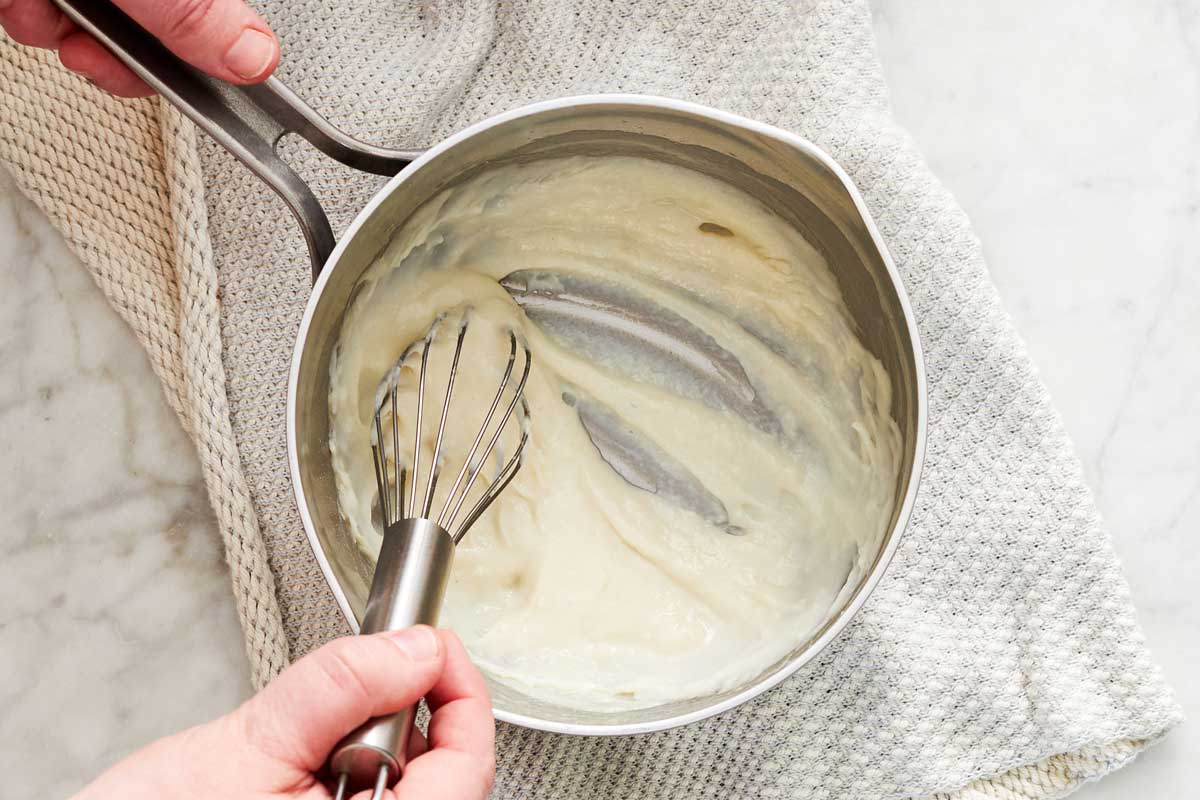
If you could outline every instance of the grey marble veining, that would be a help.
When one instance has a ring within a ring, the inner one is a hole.
[[[984,4],[945,0],[874,0],[876,30],[896,113],[972,217],[997,284],[1074,439],[1126,570],[1147,640],[1192,718],[1200,713],[1200,607],[1192,588],[1200,569],[1195,533],[1200,511],[1200,158],[1200,4],[1194,0],[1110,0],[1088,7],[1028,0]],[[162,397],[145,356],[60,238],[0,172],[0,571],[0,769],[8,777],[0,796],[63,796],[113,760],[152,738],[222,713],[248,693],[247,671],[220,545],[194,456]],[[1125,770],[1079,792],[1081,799],[1191,797],[1200,781],[1200,736],[1193,720]]]
[[[117,758],[153,738],[224,713],[248,692],[248,673],[221,546],[194,455],[134,338],[43,216],[16,191],[8,175],[0,172],[0,481],[0,773],[6,776],[2,797],[64,797]]]

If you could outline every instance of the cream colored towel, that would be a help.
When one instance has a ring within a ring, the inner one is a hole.
[[[1127,590],[1062,427],[999,303],[965,217],[890,117],[865,0],[548,2],[344,0],[332,14],[326,1],[256,2],[285,42],[281,77],[335,122],[364,140],[418,147],[498,111],[554,96],[600,91],[644,92],[695,100],[794,130],[826,149],[850,172],[866,199],[901,271],[919,320],[929,375],[930,433],[926,467],[912,523],[886,576],[858,617],[818,659],[774,691],[723,716],[662,734],[622,739],[578,739],[500,726],[497,798],[700,797],[874,798],[931,795],[961,798],[1052,798],[1125,763],[1177,722],[1181,713],[1142,644]],[[146,346],[171,402],[197,445],[226,544],[255,680],[262,684],[291,658],[346,630],[303,537],[290,490],[284,434],[286,376],[294,335],[308,291],[308,264],[298,231],[281,204],[230,158],[155,101],[128,103],[105,98],[43,57],[4,41],[0,43],[0,159],[61,229]],[[382,183],[329,162],[303,144],[288,143],[284,154],[313,185],[340,230]]]

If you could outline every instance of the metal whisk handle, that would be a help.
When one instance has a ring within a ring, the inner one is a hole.
[[[401,629],[418,624],[436,625],[444,597],[454,553],[454,542],[451,534],[433,521],[422,518],[403,519],[386,528],[361,629],[362,634]],[[407,749],[416,714],[415,706],[387,716],[371,719],[345,737],[333,751],[329,759],[330,770],[338,780],[338,798],[347,797],[361,789],[374,787],[376,796],[399,778],[405,766]]]

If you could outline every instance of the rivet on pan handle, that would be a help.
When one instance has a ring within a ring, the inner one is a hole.
[[[78,26],[89,33],[148,84],[241,161],[283,198],[301,225],[308,246],[315,280],[336,243],[326,214],[306,183],[276,154],[275,146],[287,132],[301,135],[321,151],[344,164],[366,172],[392,176],[418,156],[419,152],[387,149],[360,142],[334,127],[275,77],[253,86],[237,86],[215,79],[183,61],[112,3],[95,0],[52,0]]]

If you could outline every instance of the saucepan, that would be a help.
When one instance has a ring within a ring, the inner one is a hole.
[[[915,320],[898,274],[861,197],[844,170],[812,143],[784,130],[689,102],[635,95],[591,95],[550,100],[499,114],[456,134],[422,152],[386,149],[361,143],[333,127],[275,78],[253,87],[234,87],[207,77],[182,62],[111,5],[91,0],[54,0],[75,20],[268,184],[292,209],[308,244],[315,281],[296,339],[287,395],[287,434],[292,479],[301,520],[317,561],[348,623],[356,630],[365,607],[373,567],[357,547],[339,510],[329,454],[329,364],[344,312],[359,279],[408,217],[435,194],[483,169],[507,162],[586,154],[625,154],[657,159],[704,173],[752,194],[804,235],[827,258],[865,346],[883,363],[893,386],[892,409],[903,443],[890,524],[870,567],[820,629],[797,640],[791,652],[754,678],[723,692],[631,711],[583,711],[537,700],[496,681],[490,681],[496,718],[535,729],[575,734],[620,735],[662,730],[726,711],[777,685],[820,653],[861,608],[884,572],[908,521],[918,486],[926,433],[925,377]],[[308,186],[275,154],[277,142],[288,133],[299,134],[334,159],[363,171],[395,176],[369,201],[337,242],[325,214]]]

